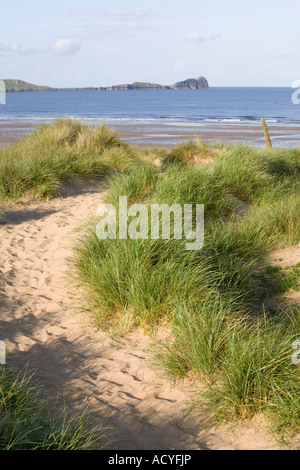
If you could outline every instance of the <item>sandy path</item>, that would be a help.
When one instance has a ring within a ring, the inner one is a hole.
[[[71,230],[93,213],[102,199],[96,185],[84,184],[66,193],[64,197],[43,203],[29,203],[21,206],[11,205],[5,207],[5,223],[0,226],[0,339],[5,341],[8,355],[8,366],[22,367],[28,363],[30,369],[36,369],[38,378],[47,397],[56,402],[59,409],[64,401],[69,410],[81,410],[87,405],[96,422],[111,426],[113,433],[111,449],[263,449],[276,447],[274,442],[261,427],[241,427],[227,434],[224,430],[200,429],[197,415],[183,413],[183,409],[191,400],[187,382],[173,386],[151,367],[150,339],[138,332],[122,339],[113,339],[93,330],[84,315],[78,311],[73,292],[65,277],[67,265],[66,258],[70,253],[67,247],[75,236]]]

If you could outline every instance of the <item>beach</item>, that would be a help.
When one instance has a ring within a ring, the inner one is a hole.
[[[71,1],[29,2],[1,6],[0,143],[0,450],[27,451],[97,451],[98,465],[130,465],[141,469],[149,465],[201,465],[202,450],[300,450],[300,98],[299,53],[295,41],[299,34],[299,8],[295,0],[280,2],[214,2],[93,2]]]
[[[138,122],[126,122],[119,123],[108,123],[109,127],[115,130],[122,139],[128,143],[136,145],[140,147],[173,146],[184,141],[198,139],[202,140],[207,143],[221,142],[225,144],[244,143],[257,147],[261,147],[265,146],[265,140],[263,130],[260,122],[251,123],[239,122],[225,122],[198,124],[193,123],[155,122],[150,123]],[[36,127],[37,123],[19,120],[17,123],[13,121],[1,121],[0,128],[0,150],[16,142],[25,135],[33,131]],[[287,125],[276,123],[268,123],[271,140],[274,147],[288,147],[300,145],[300,125]],[[100,120],[98,124],[103,123]]]
[[[34,126],[29,126],[24,123],[16,124],[9,122],[4,123],[0,125],[0,149],[3,149],[11,145],[16,142],[28,133],[32,132],[34,130]]]
[[[299,52],[295,42],[299,34],[299,7],[295,1],[271,2],[149,2],[91,2],[59,0],[50,3],[31,1],[1,5],[0,76],[0,450],[27,451],[97,451],[98,465],[126,465],[141,468],[151,465],[200,466],[204,450],[300,450],[300,101]]]
[[[67,275],[70,247],[77,235],[72,231],[96,210],[103,197],[104,191],[98,191],[99,182],[84,182],[65,187],[63,196],[48,202],[4,205],[4,223],[0,228],[0,253],[1,339],[5,340],[10,366],[21,368],[30,365],[30,370],[34,369],[45,397],[55,404],[58,413],[64,406],[73,413],[87,407],[96,423],[110,427],[109,448],[123,450],[167,449],[198,450],[214,450],[278,449],[276,441],[268,432],[264,421],[260,417],[232,429],[228,426],[201,425],[201,416],[197,411],[186,414],[187,407],[193,403],[192,382],[187,378],[174,384],[166,378],[163,372],[153,364],[152,346],[166,338],[166,331],[160,331],[155,339],[139,330],[120,338],[111,337],[93,328],[90,317],[78,310],[77,292],[68,280]]]
[[[283,448],[280,431],[269,432],[279,416],[288,436],[295,428],[296,438],[286,445],[297,446],[297,418],[293,407],[298,399],[298,377],[292,357],[292,346],[297,334],[297,310],[299,303],[300,248],[299,243],[299,159],[297,150],[271,151],[265,148],[207,145],[199,140],[174,147],[167,145],[153,149],[126,145],[129,138],[150,136],[148,128],[123,126],[118,134],[105,126],[99,129],[69,120],[59,120],[28,136],[11,151],[1,152],[0,183],[1,201],[0,210],[0,340],[7,350],[6,369],[35,371],[34,379],[57,417],[64,410],[72,415],[87,412],[95,425],[109,428],[105,444],[110,450],[262,450]],[[95,216],[100,205],[108,203],[118,206],[119,196],[127,195],[133,202],[160,202],[162,193],[167,205],[179,201],[204,205],[207,226],[203,248],[191,251],[183,250],[180,239],[129,240],[99,237]],[[4,146],[28,132],[28,123],[3,126]],[[274,190],[266,192],[266,183]],[[174,135],[185,140],[186,134]]]

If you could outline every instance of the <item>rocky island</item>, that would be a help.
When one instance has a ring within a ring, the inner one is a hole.
[[[1,81],[4,81],[7,93],[8,92],[15,92],[36,91],[49,91],[53,90],[52,88],[45,86],[40,86],[29,83],[21,80],[13,79],[5,79]]]
[[[209,87],[208,83],[205,77],[201,76],[193,79],[187,79],[183,81],[177,82],[170,86],[166,85],[162,85],[153,83],[143,82],[135,82],[131,84],[116,85],[108,87],[103,87],[99,89],[101,90],[146,90],[148,89],[153,90],[180,89],[186,90],[191,89],[195,90],[200,89],[208,89]]]
[[[209,89],[209,85],[205,77],[201,76],[200,77],[189,79],[183,81],[177,82],[172,85],[162,85],[154,83],[144,82],[134,82],[131,84],[127,84],[115,85],[107,87],[98,87],[76,88],[53,88],[46,86],[41,86],[32,84],[21,80],[11,79],[5,79],[3,80],[5,84],[7,92],[21,92],[44,91],[82,91],[93,90],[97,91],[132,90],[198,90]]]

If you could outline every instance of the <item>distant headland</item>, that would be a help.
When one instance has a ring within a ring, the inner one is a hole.
[[[85,91],[92,90],[99,91],[132,90],[200,90],[209,89],[209,84],[205,77],[201,76],[200,77],[189,79],[183,81],[177,82],[170,86],[153,83],[143,82],[135,82],[131,84],[123,84],[106,87],[96,87],[74,88],[53,88],[46,86],[35,85],[24,81],[15,79],[4,79],[7,92],[25,92],[56,91]]]

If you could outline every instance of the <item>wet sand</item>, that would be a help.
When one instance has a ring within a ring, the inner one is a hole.
[[[142,147],[169,146],[175,145],[183,141],[198,138],[206,142],[211,143],[218,141],[225,143],[247,143],[254,146],[261,147],[265,146],[265,140],[263,130],[261,124],[256,122],[250,124],[227,122],[229,123],[208,123],[196,125],[192,123],[174,123],[166,122],[138,123],[107,124],[111,127],[119,134],[121,138],[128,142]],[[268,126],[273,147],[295,147],[300,145],[300,126],[283,125],[276,123],[269,123]],[[18,141],[23,136],[31,132],[35,129],[36,125],[30,122],[23,122],[13,123],[8,121],[0,123],[0,150]]]
[[[164,146],[175,145],[183,141],[198,138],[208,143],[218,142],[229,143],[247,143],[251,145],[261,147],[265,146],[265,137],[261,125],[257,124],[252,126],[228,124],[229,125],[207,125],[202,128],[198,126],[189,126],[186,130],[178,129],[173,126],[159,126],[149,129],[148,125],[142,125],[123,128],[124,126],[115,127],[119,135],[125,140],[131,143],[141,146]],[[300,126],[291,127],[289,126],[269,126],[270,136],[274,147],[294,147],[300,144]]]
[[[19,123],[17,124],[8,122],[0,124],[0,150],[5,148],[13,144],[19,140],[25,135],[33,131],[36,126],[25,123]]]

